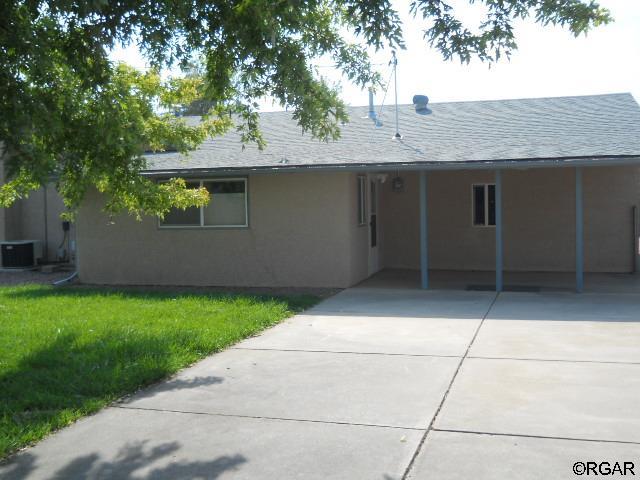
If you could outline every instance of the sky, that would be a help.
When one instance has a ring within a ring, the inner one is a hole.
[[[460,64],[459,60],[447,61],[423,39],[424,22],[409,15],[409,1],[397,0],[393,2],[403,21],[406,50],[398,50],[398,103],[410,103],[414,94],[427,94],[431,102],[525,98],[631,92],[640,103],[640,0],[600,0],[600,4],[610,10],[615,21],[611,24],[594,29],[586,36],[574,37],[568,30],[551,26],[544,27],[529,20],[515,22],[515,31],[518,48],[509,60],[504,59],[490,67],[485,63],[473,61],[469,64]],[[350,83],[326,62],[318,61],[319,72],[329,80],[340,85],[342,98],[349,105],[367,105],[368,93]],[[453,1],[457,14],[472,25],[477,25],[481,12],[477,4],[472,6],[463,0]],[[145,63],[136,48],[117,48],[112,54],[112,58],[143,68]],[[388,78],[391,52],[387,51],[371,52],[372,60],[384,78]],[[263,99],[260,107],[264,111],[281,109],[269,99]],[[393,83],[384,102],[389,105],[393,100]],[[383,100],[378,96],[376,104]]]

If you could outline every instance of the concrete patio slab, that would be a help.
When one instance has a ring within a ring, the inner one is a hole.
[[[638,407],[638,393],[640,389],[640,365],[628,364],[476,359],[466,359],[434,424],[437,429],[581,439],[640,442],[640,411]]]
[[[610,362],[630,362],[640,363],[640,295],[556,294],[526,294],[506,293],[500,295],[483,325],[469,353],[471,357],[538,359]]]
[[[470,357],[562,360],[583,361],[640,363],[640,348],[638,342],[640,338],[640,323],[592,322],[569,321],[494,320],[485,322],[469,353]]]
[[[482,318],[416,318],[359,316],[299,315],[259,335],[237,344],[236,348],[246,348],[318,351],[422,355],[463,356]]]
[[[400,479],[422,435],[420,431],[387,428],[231,417],[110,408],[94,416],[83,420],[13,458],[10,464],[0,465],[0,478],[4,480],[42,479],[97,480],[139,478],[175,480],[182,479],[243,479],[271,478],[330,479],[361,478]]]
[[[504,271],[504,282],[505,288],[524,288],[546,292],[575,292],[575,272],[556,272]],[[491,271],[469,271],[439,270],[429,269],[429,281],[430,289],[464,290],[471,286],[483,286],[489,289],[495,289],[495,273]],[[640,275],[627,273],[598,273],[586,272],[585,277],[584,291],[592,293],[623,293],[640,294]],[[361,283],[359,287],[386,289],[421,289],[421,284],[420,270],[394,269],[385,268]]]
[[[498,436],[432,431],[428,435],[426,440],[408,478],[414,480],[436,479],[441,480],[495,480],[500,479],[541,480],[581,478],[573,474],[573,465],[577,462],[595,461],[600,462],[609,461],[612,468],[615,462],[633,461],[638,471],[640,447],[636,445],[612,443],[502,436]],[[605,478],[630,478],[630,475],[622,476],[615,474]]]
[[[640,322],[640,294],[587,293],[580,294],[570,293],[527,293],[505,292],[500,294],[487,318],[494,320],[549,320],[572,321],[617,322]]]
[[[495,296],[492,292],[438,292],[414,290],[367,288],[358,287],[344,291],[303,314],[295,317],[257,337],[242,342],[236,347],[243,348],[392,354],[462,356],[482,319],[487,312]]]
[[[127,406],[193,412],[350,423],[426,429],[434,414],[459,362],[459,358],[273,351],[267,350],[238,350],[226,351],[211,357],[182,372],[174,379],[144,391],[126,401]]]
[[[442,291],[407,289],[372,288],[356,287],[342,292],[322,302],[305,313],[312,315],[334,315],[384,317],[419,318],[472,319],[483,318],[495,297],[495,292],[453,291]]]

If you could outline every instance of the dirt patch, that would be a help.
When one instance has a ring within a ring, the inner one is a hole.
[[[236,293],[254,295],[281,296],[294,295],[312,295],[322,298],[326,298],[334,295],[342,290],[338,288],[287,287],[235,287],[213,286],[173,286],[135,285],[112,285],[86,284],[80,283],[76,278],[66,284],[76,287],[109,290],[173,292],[182,293]],[[49,284],[67,278],[74,272],[65,268],[65,271],[43,272],[39,270],[0,270],[0,286],[28,284]]]
[[[45,273],[38,270],[2,270],[0,273],[0,285],[5,286],[27,284],[51,284],[56,281],[61,280],[70,276],[72,272],[68,271],[58,271],[49,273]]]

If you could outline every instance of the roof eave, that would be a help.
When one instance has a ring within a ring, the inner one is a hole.
[[[540,158],[435,162],[386,162],[358,164],[341,163],[337,164],[297,165],[281,165],[246,167],[190,168],[157,169],[142,171],[143,175],[151,177],[183,176],[232,175],[293,173],[320,171],[325,172],[361,172],[374,171],[378,172],[407,170],[418,171],[471,170],[522,169],[564,167],[619,166],[640,164],[640,155],[618,155],[612,156],[574,157]]]

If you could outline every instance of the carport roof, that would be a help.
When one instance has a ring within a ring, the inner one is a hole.
[[[395,125],[393,105],[384,105],[381,117],[384,125],[377,129],[368,117],[368,107],[349,107],[350,122],[342,127],[341,140],[327,143],[312,139],[309,134],[303,134],[289,112],[269,112],[261,114],[261,128],[268,146],[261,152],[252,144],[243,149],[239,135],[235,132],[207,140],[196,150],[187,155],[176,153],[148,154],[149,174],[221,172],[282,171],[308,169],[366,170],[484,168],[571,164],[619,164],[640,161],[640,107],[629,93],[586,96],[487,101],[434,103],[430,105],[434,114],[427,116],[418,116],[411,105],[400,105],[399,110],[399,128],[403,140],[393,140]]]

